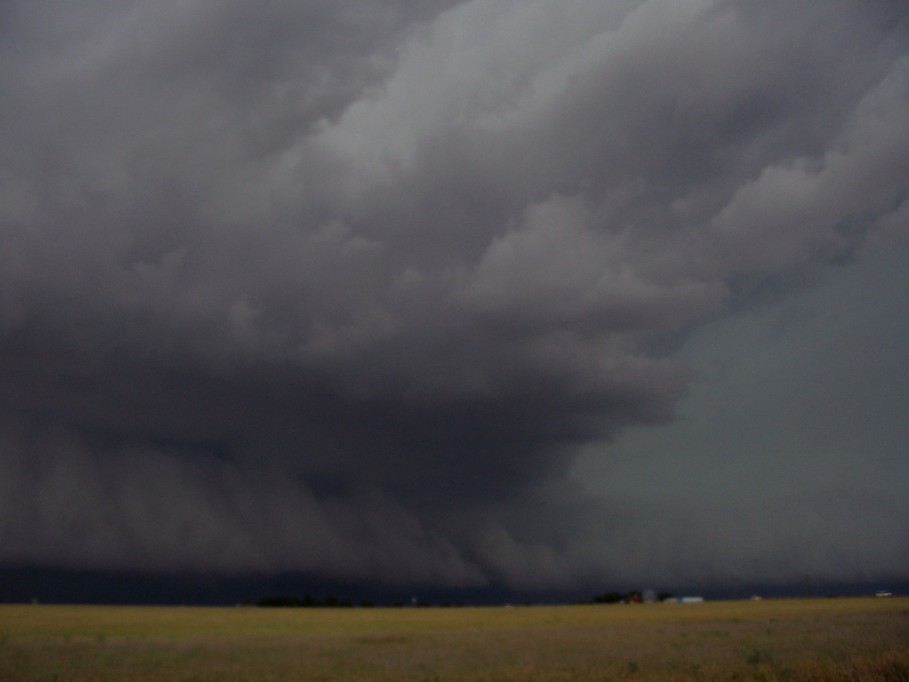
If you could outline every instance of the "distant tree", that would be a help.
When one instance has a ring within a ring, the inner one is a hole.
[[[343,599],[331,594],[319,599],[307,593],[301,599],[296,597],[284,596],[268,596],[260,599],[255,602],[255,606],[266,607],[353,607],[353,602],[348,599]]]
[[[615,591],[611,591],[594,597],[593,600],[594,603],[613,604],[623,601],[623,595]]]
[[[262,607],[294,607],[303,605],[296,597],[278,596],[270,596],[259,599],[256,603],[257,606]]]

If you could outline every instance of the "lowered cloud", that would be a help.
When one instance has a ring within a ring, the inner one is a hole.
[[[601,2],[264,3],[136,2],[120,4],[7,3],[0,33],[0,131],[0,464],[5,492],[0,508],[0,560],[6,565],[166,571],[299,572],[340,580],[473,587],[487,585],[565,589],[607,578],[748,574],[748,562],[725,564],[715,548],[729,545],[728,529],[702,530],[698,556],[654,549],[639,531],[661,514],[703,520],[723,507],[698,508],[696,487],[674,500],[672,486],[645,495],[636,483],[648,458],[628,455],[627,494],[574,480],[592,451],[602,463],[623,462],[622,434],[666,428],[694,381],[706,382],[725,398],[751,402],[703,370],[687,351],[725,319],[780,306],[807,287],[824,291],[826,270],[854,261],[876,263],[883,245],[905,244],[909,177],[909,16],[899,3]],[[828,537],[798,572],[826,567],[829,553],[858,534]],[[767,557],[781,556],[771,519],[754,525]],[[768,321],[727,341],[754,349]],[[906,394],[869,393],[870,403],[906,405]],[[753,571],[759,580],[793,578],[784,568]],[[873,575],[876,563],[853,570],[846,562],[841,578]],[[756,356],[742,354],[728,361],[746,374]],[[711,469],[716,463],[688,449],[693,467]],[[820,505],[809,489],[792,514]],[[870,427],[855,426],[855,444],[871,437]],[[759,465],[743,456],[736,473]]]

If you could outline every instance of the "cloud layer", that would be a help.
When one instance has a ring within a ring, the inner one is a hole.
[[[711,517],[666,492],[663,502],[580,489],[570,474],[581,452],[616,458],[608,444],[630,427],[649,428],[668,422],[696,374],[682,344],[706,325],[819,282],[828,266],[871,258],[906,239],[909,178],[909,14],[898,2],[595,1],[547,2],[146,2],[69,4],[43,1],[5,3],[0,24],[0,414],[0,560],[8,565],[240,572],[299,571],[340,579],[455,586],[567,587],[600,575],[729,576],[748,568],[716,568],[722,536],[705,531],[701,563],[632,547],[643,518],[690,508],[693,520]],[[823,550],[799,571],[827,565]],[[903,394],[869,399],[906,405]],[[829,540],[838,549],[857,534]],[[772,536],[777,520],[755,531]]]

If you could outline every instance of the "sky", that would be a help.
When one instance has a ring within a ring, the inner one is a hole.
[[[203,575],[212,581],[299,575],[300,581],[387,589],[552,594],[641,587],[909,583],[909,48],[909,8],[899,0],[422,0],[218,0],[9,0],[0,7],[0,567],[18,575]]]

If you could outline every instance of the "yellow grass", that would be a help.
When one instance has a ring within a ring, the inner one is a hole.
[[[320,680],[666,680],[909,681],[909,600],[885,599],[771,600],[756,602],[720,602],[685,605],[613,605],[552,607],[415,609],[298,609],[54,606],[0,605],[0,681],[67,681],[112,680],[138,682],[156,680],[211,681]]]

